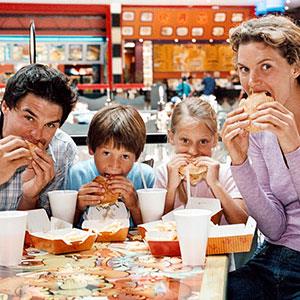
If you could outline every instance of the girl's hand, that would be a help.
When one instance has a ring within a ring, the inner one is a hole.
[[[297,149],[300,145],[300,138],[299,134],[295,120],[294,114],[284,107],[283,105],[276,101],[273,102],[265,103],[257,107],[258,111],[251,116],[252,121],[255,125],[263,130],[267,130],[275,134],[279,141],[281,148],[284,153],[288,153],[293,151]]]
[[[201,156],[196,158],[192,161],[194,165],[199,166],[203,166],[203,165],[207,166],[208,169],[206,179],[205,179],[207,183],[211,188],[216,185],[219,184],[219,172],[220,166],[219,162],[210,157],[206,156]]]
[[[169,162],[167,165],[168,175],[168,179],[167,190],[171,189],[176,190],[180,183],[182,179],[179,173],[179,168],[182,166],[186,166],[191,158],[191,156],[187,154],[176,154]]]
[[[103,194],[105,190],[101,185],[96,182],[91,182],[86,184],[81,187],[78,193],[77,200],[77,209],[81,211],[85,210],[87,206],[95,206],[101,204],[101,200],[105,199],[104,198]]]
[[[245,161],[247,157],[247,153],[249,145],[249,133],[244,129],[251,123],[247,119],[249,114],[244,113],[243,108],[239,108],[229,113],[225,122],[221,133],[223,141],[230,155],[233,165],[240,165]]]

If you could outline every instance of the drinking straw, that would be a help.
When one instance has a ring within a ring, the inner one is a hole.
[[[140,173],[141,175],[141,177],[144,188],[145,189],[147,190],[148,189],[144,175],[142,169],[141,162],[138,163]]]
[[[189,167],[186,167],[185,173],[187,186],[187,204],[190,200],[191,196],[190,181],[190,176]]]

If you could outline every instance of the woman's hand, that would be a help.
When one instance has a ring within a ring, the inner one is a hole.
[[[99,183],[95,182],[91,182],[86,184],[81,187],[78,193],[77,200],[77,208],[79,211],[83,211],[89,206],[95,206],[101,204],[101,202],[104,198],[103,194],[104,194],[105,190]]]
[[[267,130],[275,134],[279,141],[281,148],[284,153],[288,153],[293,151],[297,149],[300,145],[300,138],[295,119],[294,114],[277,101],[265,103],[257,107],[257,112],[251,115],[251,117],[253,124],[263,130]]]
[[[245,161],[247,157],[247,153],[249,145],[249,133],[244,129],[251,123],[247,119],[249,114],[244,113],[243,108],[239,108],[229,113],[225,122],[221,133],[222,137],[222,140],[224,143],[228,152],[229,152],[233,165],[240,165]]]
[[[167,189],[170,190],[176,190],[180,183],[182,179],[179,173],[179,168],[182,166],[186,166],[191,158],[191,156],[187,154],[176,154],[169,162],[167,165],[168,175],[168,180]]]

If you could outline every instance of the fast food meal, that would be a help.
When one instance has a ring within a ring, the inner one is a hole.
[[[193,185],[195,185],[206,177],[208,168],[204,165],[200,166],[195,166],[194,164],[190,163],[186,166],[181,166],[179,169],[179,173],[182,178],[184,178],[186,173],[186,168],[189,168],[190,179],[190,183]]]
[[[38,144],[35,144],[27,140],[25,140],[26,143],[31,154],[32,155],[33,155],[36,148],[43,149],[43,147],[42,143],[39,142]]]
[[[113,193],[108,187],[108,185],[107,178],[103,176],[98,176],[92,181],[99,183],[105,190],[104,195],[104,199],[102,200],[100,205],[97,206],[106,207],[112,205],[116,203],[119,197],[119,194]]]
[[[266,93],[262,92],[260,93],[254,93],[250,95],[247,99],[241,99],[239,106],[244,108],[244,110],[249,116],[257,111],[257,107],[262,104],[264,103],[276,101],[270,96],[266,95]],[[250,123],[250,125],[245,128],[247,131],[252,132],[258,132],[262,130],[258,127]]]

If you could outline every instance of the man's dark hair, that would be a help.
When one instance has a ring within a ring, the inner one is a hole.
[[[17,71],[15,75],[10,78],[7,82],[3,98],[9,108],[11,109],[16,107],[18,102],[30,93],[52,103],[59,105],[63,111],[62,117],[60,125],[62,125],[74,107],[77,101],[77,95],[69,85],[69,79],[64,74],[57,70],[48,66],[40,64],[32,64],[24,67]]]

